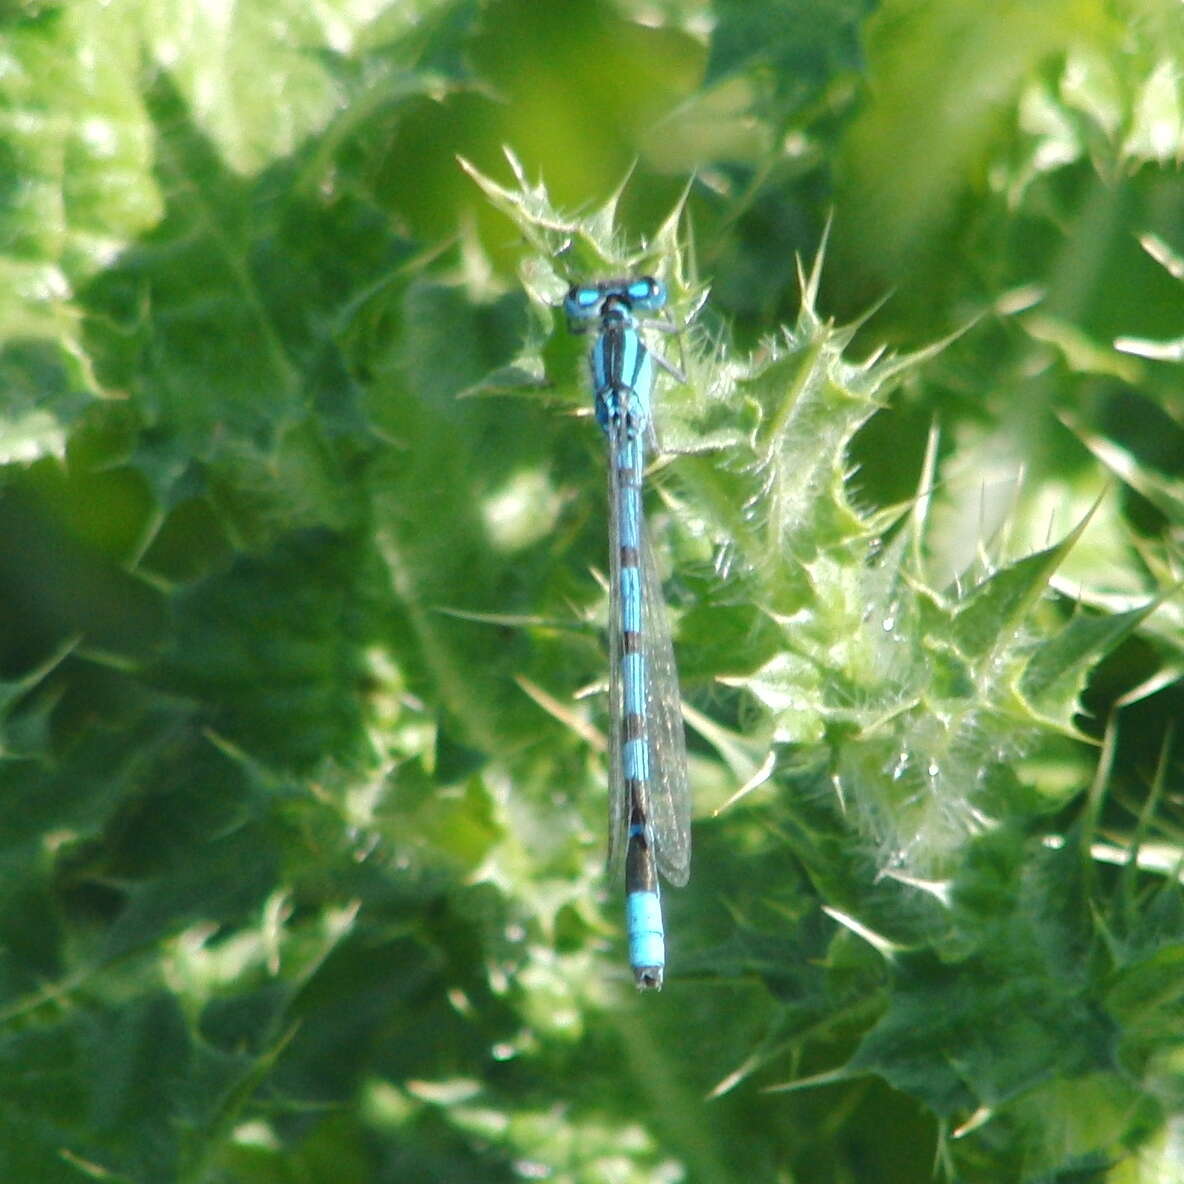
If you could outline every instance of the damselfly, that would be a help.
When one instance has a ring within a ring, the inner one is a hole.
[[[563,307],[574,332],[597,331],[589,356],[597,419],[607,438],[609,466],[611,766],[608,863],[612,872],[625,871],[630,961],[638,988],[661,988],[665,964],[665,944],[658,873],[677,887],[688,882],[690,858],[690,806],[680,692],[659,580],[644,523],[642,484],[647,439],[654,440],[651,399],[655,380],[655,359],[641,337],[639,315],[660,313],[668,299],[664,285],[652,276],[572,286]]]

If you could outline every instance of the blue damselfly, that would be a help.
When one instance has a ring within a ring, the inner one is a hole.
[[[577,332],[596,331],[589,358],[597,419],[607,438],[609,466],[611,768],[608,861],[611,872],[625,872],[630,962],[639,989],[661,988],[665,965],[665,943],[658,874],[677,887],[688,882],[690,858],[690,804],[680,692],[660,584],[645,527],[642,486],[647,441],[653,441],[652,397],[656,363],[640,332],[641,318],[663,311],[668,295],[662,282],[649,276],[572,286],[563,304],[571,329]]]

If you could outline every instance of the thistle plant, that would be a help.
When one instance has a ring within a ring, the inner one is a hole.
[[[1184,940],[1178,736],[1181,642],[1180,174],[1184,32],[1176,0],[1012,5],[476,0],[252,0],[252,4],[21,0],[0,9],[0,661],[0,1180],[204,1184],[548,1179],[556,1184],[767,1181],[1154,1182],[1180,1178]],[[670,970],[661,996],[638,997],[623,966],[619,889],[604,882],[606,557],[603,441],[589,407],[584,349],[556,308],[571,280],[654,271],[670,286],[679,332],[651,335],[665,356],[648,513],[676,638],[696,809],[691,882],[666,896]]]
[[[1139,1086],[1122,1054],[1122,1027],[1111,992],[1122,961],[1117,931],[1132,915],[1139,837],[1124,848],[1128,873],[1116,888],[1098,872],[1097,810],[1108,776],[1105,753],[1081,729],[1083,692],[1092,671],[1162,604],[1155,594],[1119,612],[1076,602],[1058,590],[1058,574],[1090,526],[1093,510],[1045,547],[1017,552],[1002,536],[978,539],[974,562],[941,584],[931,572],[929,527],[944,494],[936,428],[918,457],[914,496],[898,505],[871,505],[862,494],[852,444],[904,377],[920,372],[946,342],[903,355],[852,356],[859,325],[835,326],[818,308],[825,245],[809,267],[799,265],[800,307],[796,322],[740,357],[710,313],[709,292],[690,274],[677,209],[640,251],[625,251],[613,233],[616,200],[579,217],[560,213],[510,156],[518,187],[510,190],[469,169],[494,204],[513,220],[527,244],[520,264],[537,327],[514,367],[482,388],[507,393],[571,387],[570,374],[554,374],[551,308],[574,277],[663,269],[676,309],[689,310],[684,383],[665,386],[660,429],[671,450],[659,471],[687,706],[709,800],[726,834],[738,813],[765,820],[760,859],[778,845],[791,854],[798,886],[776,924],[759,889],[731,887],[734,933],[690,958],[692,977],[761,977],[787,1004],[758,1049],[719,1088],[724,1092],[812,1056],[814,1041],[833,1048],[833,1023],[845,1030],[846,1051],[829,1070],[792,1077],[782,1087],[831,1086],[877,1074],[920,1102],[939,1123],[939,1163],[951,1176],[973,1178],[998,1151],[1002,1131],[1025,1151],[1006,1168],[1025,1180],[1074,1166],[1103,1165],[1139,1127]],[[1050,777],[1040,757],[1070,748],[1093,782]],[[1163,882],[1143,890],[1179,908],[1176,886]],[[1075,1116],[1084,1105],[1097,1119],[1084,1127]]]

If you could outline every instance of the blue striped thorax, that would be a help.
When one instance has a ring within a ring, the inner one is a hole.
[[[632,438],[644,431],[650,417],[649,395],[653,385],[653,360],[638,331],[634,312],[652,313],[661,310],[668,300],[665,285],[654,277],[646,276],[630,280],[615,280],[572,286],[565,299],[564,307],[570,327],[578,333],[594,326],[600,330],[590,354],[596,417],[603,430],[608,434],[619,424],[624,427],[626,436]]]

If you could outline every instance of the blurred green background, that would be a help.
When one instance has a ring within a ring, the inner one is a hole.
[[[0,1017],[0,1179],[45,1182],[664,1182],[1163,1181],[1184,1179],[1184,842],[1179,747],[1184,440],[1184,11],[1176,0],[716,0],[243,0],[12,0],[0,6]],[[624,959],[619,886],[602,878],[605,507],[602,446],[587,415],[582,350],[545,303],[589,266],[610,270],[638,255],[668,276],[689,330],[669,352],[688,369],[681,442],[654,506],[689,713],[696,849],[690,886],[666,896],[672,967],[661,995],[636,995]],[[819,410],[813,430],[747,463],[796,376]],[[831,474],[758,556],[775,488],[816,461]],[[866,606],[894,544],[924,518],[887,601]],[[927,788],[893,797],[902,769],[928,766]],[[820,283],[803,313],[799,271],[818,260]]]

